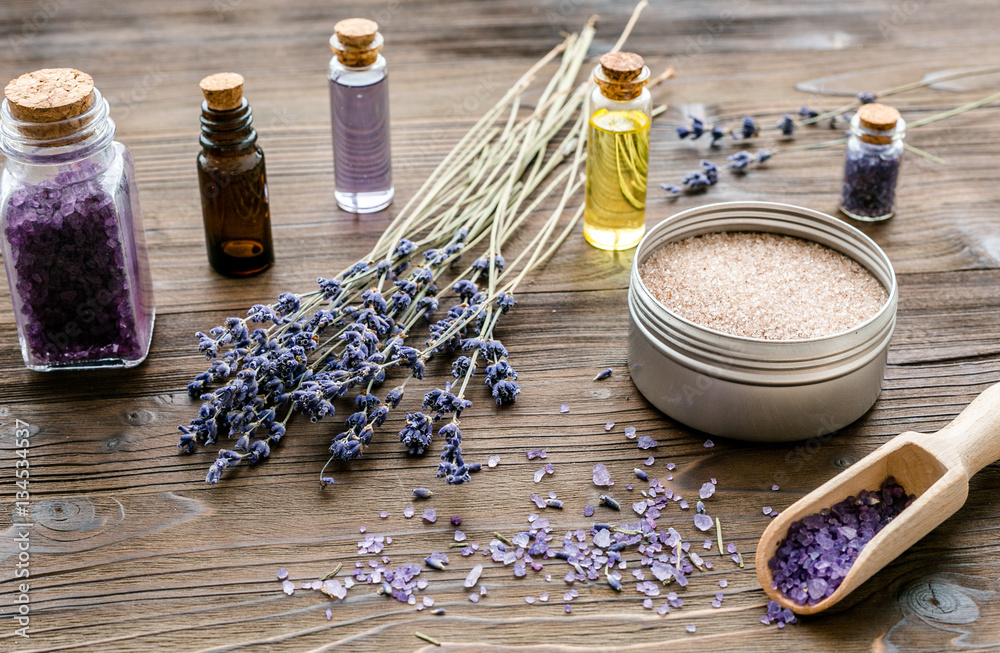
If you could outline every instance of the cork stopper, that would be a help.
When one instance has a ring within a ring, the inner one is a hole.
[[[643,58],[637,54],[628,52],[611,52],[603,55],[595,73],[595,80],[604,95],[610,99],[618,101],[627,101],[638,97],[649,78],[649,72],[645,65]]]
[[[37,123],[52,123],[76,117],[88,110],[94,103],[94,83],[91,76],[81,71],[69,68],[52,68],[39,70],[22,75],[8,83],[4,91],[12,115],[19,120]]]
[[[338,22],[334,28],[334,34],[330,40],[330,47],[340,62],[346,66],[355,67],[362,67],[370,65],[375,62],[382,47],[382,38],[378,30],[378,24],[374,21],[362,18],[350,18]]]
[[[215,111],[228,111],[236,109],[242,105],[244,78],[237,73],[223,72],[204,77],[199,84],[209,108]]]
[[[867,129],[882,131],[888,131],[894,129],[901,116],[900,112],[893,107],[878,103],[870,103],[860,106],[857,110],[860,124]]]
[[[862,141],[870,144],[885,145],[891,144],[897,123],[901,118],[899,111],[893,107],[877,103],[869,103],[859,107],[857,111],[858,122],[862,129],[859,136]],[[865,130],[883,133],[880,134],[872,134]]]

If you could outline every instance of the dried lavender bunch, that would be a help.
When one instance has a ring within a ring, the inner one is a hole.
[[[329,461],[361,458],[377,430],[400,404],[409,380],[423,378],[426,361],[440,352],[472,351],[454,361],[455,376],[463,381],[457,395],[449,384],[425,394],[422,412],[409,412],[399,438],[410,453],[421,454],[432,444],[432,421],[451,418],[438,432],[444,443],[439,475],[451,483],[465,483],[478,466],[462,460],[460,415],[473,404],[463,394],[482,356],[488,387],[498,405],[512,404],[520,390],[505,348],[492,336],[500,317],[513,307],[513,293],[526,274],[549,258],[582,216],[582,203],[566,220],[565,205],[582,186],[583,119],[580,109],[590,83],[575,81],[594,34],[592,21],[543,58],[466,134],[394,220],[367,256],[333,278],[319,278],[318,289],[302,294],[282,293],[272,305],[254,305],[243,318],[232,317],[207,333],[198,333],[199,349],[212,363],[187,386],[190,394],[204,401],[197,417],[181,427],[179,446],[184,453],[215,444],[220,433],[236,441],[232,448],[220,450],[205,479],[215,484],[228,469],[265,460],[284,435],[293,414],[303,414],[315,422],[336,414],[335,402],[353,401],[354,408],[331,443]],[[545,199],[561,188],[560,204],[543,223],[530,225],[534,236],[508,266],[499,251]],[[561,62],[531,114],[519,118],[520,95],[542,67],[561,54]],[[444,319],[434,320],[440,287],[451,288],[457,299]],[[406,345],[406,338],[424,322],[430,323],[430,337],[422,350]],[[444,279],[470,250],[481,255],[449,285]],[[395,369],[407,375],[392,390],[380,396],[379,389]],[[323,468],[320,482],[333,483]]]

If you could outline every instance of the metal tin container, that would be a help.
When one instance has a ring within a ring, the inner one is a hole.
[[[790,441],[825,435],[847,426],[867,412],[880,394],[890,339],[894,328],[898,296],[897,284],[891,263],[881,248],[861,231],[832,216],[797,206],[765,202],[728,202],[685,210],[653,227],[638,245],[632,266],[628,302],[630,320],[629,341],[629,367],[634,384],[653,405],[677,421],[710,434],[742,440],[769,442]],[[821,338],[779,341],[732,336],[694,323],[669,311],[653,297],[640,278],[639,269],[646,258],[663,244],[710,232],[767,232],[796,237],[825,245],[854,259],[875,276],[889,292],[887,302],[872,318],[845,332]]]

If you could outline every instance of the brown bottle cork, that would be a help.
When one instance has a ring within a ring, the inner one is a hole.
[[[900,112],[893,107],[878,103],[870,103],[859,106],[857,113],[860,125],[865,129],[883,132],[893,132],[901,116]],[[884,136],[880,135],[864,134],[860,136],[862,141],[874,144],[888,144],[892,142],[892,137],[891,133]]]
[[[648,80],[648,73],[644,74],[646,70],[643,58],[637,54],[628,52],[611,52],[603,55],[600,59],[600,75],[595,75],[595,80],[604,95],[610,99],[618,101],[625,101],[633,99],[639,95]]]
[[[199,84],[209,108],[215,111],[228,111],[236,109],[242,105],[244,78],[237,73],[223,72],[204,77]]]
[[[94,81],[88,74],[71,68],[52,68],[39,70],[22,75],[8,83],[4,91],[12,115],[19,120],[38,123],[48,123],[60,121],[78,116],[91,107],[94,101]]]
[[[382,40],[378,30],[378,24],[374,21],[362,18],[352,18],[339,21],[334,28],[334,34],[330,41],[330,47],[340,62],[346,66],[355,67],[361,67],[370,65],[375,62],[382,47]]]

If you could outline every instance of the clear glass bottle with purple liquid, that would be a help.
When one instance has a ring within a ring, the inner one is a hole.
[[[42,69],[17,78],[5,87],[6,99],[0,109],[0,149],[7,158],[0,181],[0,240],[25,365],[39,372],[62,368],[129,367],[139,364],[148,354],[154,319],[153,297],[132,156],[124,145],[114,140],[115,128],[107,104],[89,76],[75,69]]]
[[[332,125],[336,200],[341,209],[356,214],[372,213],[384,209],[391,203],[394,193],[391,174],[390,129],[386,62],[380,51],[384,42],[376,23],[366,19],[354,18],[338,22],[329,43],[334,55],[329,66],[330,101]]]
[[[886,220],[893,216],[895,195],[901,161],[904,150],[905,122],[895,108],[876,103],[861,105],[851,121],[847,149],[840,207],[842,212],[857,221],[876,222]]]

